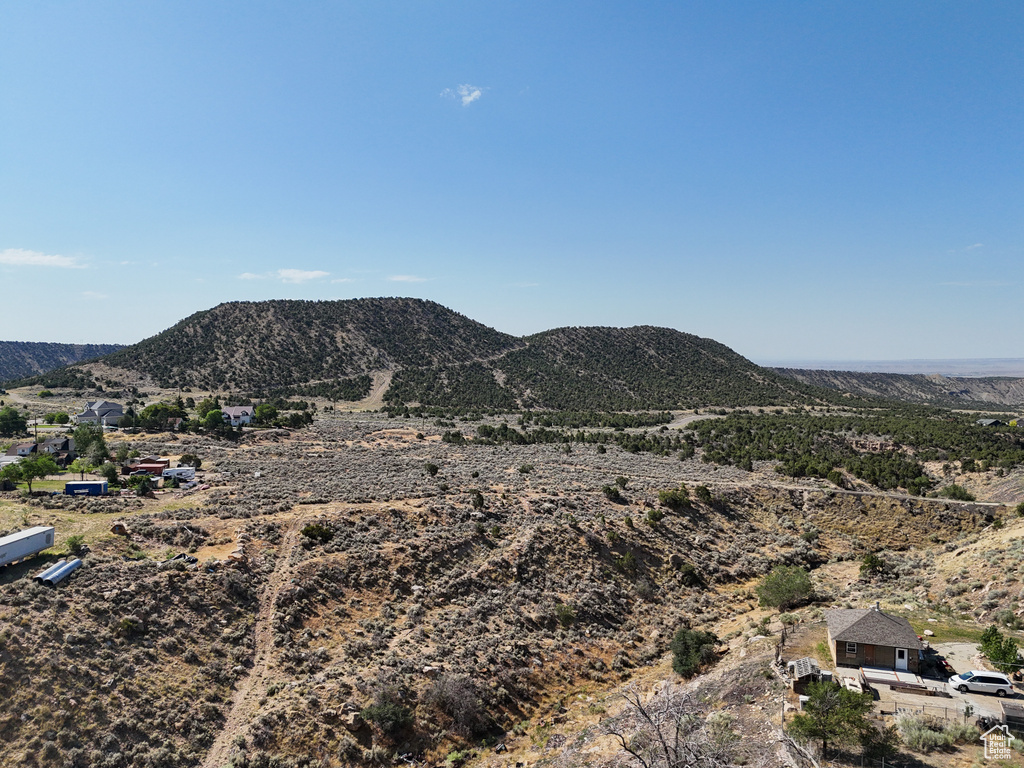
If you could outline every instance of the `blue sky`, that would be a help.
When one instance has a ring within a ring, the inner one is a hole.
[[[223,301],[410,296],[432,299],[504,332],[526,334],[564,325],[661,325],[717,339],[754,360],[1020,357],[1024,276],[1024,4],[936,2],[465,2],[207,3],[8,1],[0,7],[0,339],[132,343]]]

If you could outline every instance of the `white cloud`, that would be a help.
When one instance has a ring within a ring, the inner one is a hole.
[[[425,282],[429,279],[412,275],[392,275],[387,278],[389,281],[413,283]]]
[[[969,251],[977,249],[983,247],[983,243],[977,243],[967,247],[965,250]]]
[[[77,258],[54,254],[45,254],[41,252],[18,249],[7,249],[0,252],[0,265],[21,266],[35,266],[69,268],[83,268],[86,266],[79,262]]]
[[[461,100],[461,104],[465,107],[481,98],[486,89],[468,84],[461,84],[454,88],[446,88],[441,92],[441,96],[444,97]]]
[[[276,277],[287,283],[300,283],[323,278],[329,276],[329,272],[318,270],[280,269],[276,271]]]
[[[329,276],[329,272],[318,270],[305,270],[286,268],[261,274],[246,272],[239,275],[239,279],[247,280],[277,279],[287,283],[296,284],[319,279]]]
[[[355,278],[337,278],[330,281],[332,284],[345,283],[350,283],[355,282]]]

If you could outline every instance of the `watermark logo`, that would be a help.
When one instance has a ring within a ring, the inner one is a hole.
[[[1011,741],[1012,737],[1008,725],[994,726],[980,737],[984,744],[984,757],[987,759],[999,759],[1008,760],[1011,756]]]

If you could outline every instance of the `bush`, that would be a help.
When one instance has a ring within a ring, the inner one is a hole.
[[[424,704],[440,712],[451,721],[451,730],[465,738],[483,735],[488,727],[488,718],[484,708],[479,687],[472,679],[464,675],[446,673],[437,678],[424,694]]]
[[[85,539],[84,535],[77,534],[68,537],[66,541],[68,552],[74,555],[79,555],[84,551],[85,545]]]
[[[812,594],[813,590],[808,573],[803,568],[796,566],[776,566],[769,574],[764,577],[756,589],[761,605],[775,608],[782,610],[797,606],[809,599]]]
[[[719,641],[714,633],[693,630],[684,627],[677,631],[670,644],[670,649],[673,654],[673,670],[682,677],[688,678],[693,676],[715,658],[715,647]]]
[[[366,706],[360,713],[364,720],[374,723],[379,727],[384,734],[392,737],[411,724],[413,719],[412,714],[407,708],[391,701],[385,701]]]
[[[660,491],[658,495],[659,503],[668,508],[674,510],[680,510],[690,505],[690,498],[685,485],[680,485],[678,489],[673,489]]]
[[[954,483],[941,490],[940,495],[946,498],[963,501],[976,501],[975,496],[962,486]]]
[[[333,539],[334,534],[332,530],[321,524],[317,523],[307,524],[300,532],[305,537],[318,541],[321,543],[325,543]]]
[[[559,603],[555,607],[555,614],[559,624],[563,627],[569,627],[576,621],[576,615],[574,610],[571,606]]]

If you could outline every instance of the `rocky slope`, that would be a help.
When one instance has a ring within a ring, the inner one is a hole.
[[[1005,377],[968,378],[914,374],[876,373],[775,368],[776,373],[808,385],[852,393],[863,397],[887,399],[949,407],[987,407],[995,406],[1024,407],[1024,379]]]
[[[108,355],[122,348],[122,345],[102,344],[75,344],[30,342],[0,341],[0,382],[32,376],[75,363]]]

